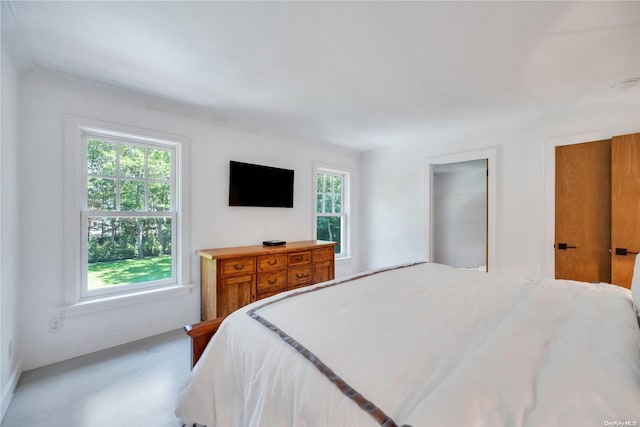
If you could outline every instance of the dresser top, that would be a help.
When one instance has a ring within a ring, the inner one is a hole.
[[[308,250],[326,247],[333,247],[338,244],[335,242],[316,240],[308,240],[306,241],[301,241],[287,242],[286,245],[278,246],[267,246],[261,245],[221,248],[197,250],[196,253],[203,258],[212,259],[234,258],[240,256],[253,256],[287,252],[298,250]]]

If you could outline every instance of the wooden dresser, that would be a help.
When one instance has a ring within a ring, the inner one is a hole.
[[[335,274],[334,248],[338,243],[322,241],[311,240],[307,241],[288,242],[285,246],[270,247],[261,245],[201,250],[197,251],[201,258],[201,320],[209,320],[225,316],[237,309],[252,302],[275,294],[279,292],[333,279]]]

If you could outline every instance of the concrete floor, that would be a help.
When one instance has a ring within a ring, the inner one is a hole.
[[[184,331],[178,330],[23,373],[10,406],[0,427],[118,427],[122,426],[155,427],[175,427],[179,425],[174,415],[174,408],[177,390],[188,374],[190,366],[190,342]]]

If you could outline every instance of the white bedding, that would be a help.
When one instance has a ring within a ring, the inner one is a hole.
[[[421,264],[376,274],[333,286],[287,298],[260,309],[256,312],[308,348],[346,382],[400,425],[427,426],[574,426],[640,425],[640,333],[629,290],[614,286],[554,280],[528,281],[469,271],[462,271],[438,264]],[[231,314],[224,322],[179,393],[176,414],[182,423],[216,426],[371,426],[379,423],[347,397],[312,364],[277,335],[246,314],[248,310],[282,298],[282,294],[255,303]]]

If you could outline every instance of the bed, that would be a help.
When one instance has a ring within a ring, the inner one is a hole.
[[[242,308],[225,318],[180,391],[175,412],[182,425],[231,426],[566,426],[640,426],[640,329],[631,291],[612,285],[547,279],[534,281],[464,270],[431,263],[421,263],[374,271],[276,295]],[[639,289],[632,287],[638,304]]]

